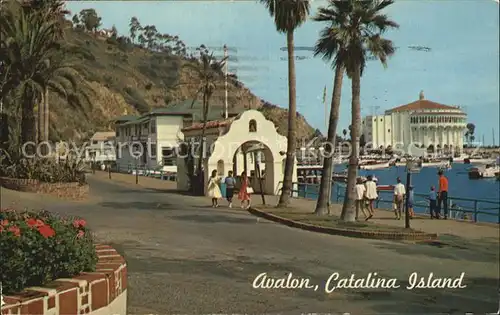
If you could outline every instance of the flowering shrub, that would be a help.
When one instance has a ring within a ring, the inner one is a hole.
[[[92,236],[83,219],[61,217],[46,211],[35,212],[31,211],[18,212],[10,209],[0,209],[0,282],[2,282],[3,292],[9,294],[21,291],[25,287],[42,285],[54,279],[71,277],[85,271],[93,271],[97,262],[97,257]]]

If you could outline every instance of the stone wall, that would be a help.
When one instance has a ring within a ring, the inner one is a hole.
[[[14,296],[4,296],[5,305],[1,309],[1,315],[21,315],[25,314],[40,315],[72,315],[76,314],[107,315],[126,315],[127,303],[127,269],[125,260],[112,247],[105,245],[97,245],[98,262],[95,272],[84,273],[69,279],[59,279],[40,287],[32,287]]]
[[[0,177],[0,185],[8,189],[19,191],[53,195],[59,198],[78,200],[81,200],[87,198],[89,191],[89,184],[80,184],[75,182],[69,183],[47,183],[32,179],[18,179],[14,178]]]

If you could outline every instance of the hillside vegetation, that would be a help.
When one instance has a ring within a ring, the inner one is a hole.
[[[69,21],[66,30],[66,48],[75,57],[74,64],[77,65],[86,82],[81,89],[89,102],[82,108],[67,107],[67,100],[59,98],[56,94],[50,94],[51,121],[50,128],[50,140],[87,140],[96,131],[113,130],[112,121],[116,116],[145,113],[154,108],[165,107],[178,102],[195,98],[199,83],[183,64],[191,61],[189,56],[153,49],[144,48],[149,44],[133,44],[129,38],[113,36],[110,38],[76,27]],[[261,100],[234,77],[228,84],[228,100],[230,112],[240,112],[246,109],[260,109],[268,119],[272,120],[277,126],[280,134],[286,135],[287,125],[287,111]],[[316,131],[299,115],[297,130],[298,138],[310,138]],[[216,105],[224,105],[224,84],[218,85],[210,103]]]

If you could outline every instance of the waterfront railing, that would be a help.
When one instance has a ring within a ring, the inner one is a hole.
[[[168,172],[161,169],[152,169],[144,164],[138,164],[138,165],[127,163],[129,164],[123,164],[115,163],[117,164],[112,164],[111,169],[112,172],[128,174],[132,174],[135,175],[137,171],[139,176],[144,176],[157,178],[163,180],[176,181],[177,174],[174,172]]]
[[[496,222],[500,225],[500,205],[499,201],[481,199],[465,198],[450,196],[448,198],[448,211],[449,218],[466,221],[479,222]],[[304,183],[299,183],[293,182],[292,196],[301,198],[318,199],[320,184]],[[393,209],[394,192],[391,190],[378,191],[379,197],[375,202],[375,207]],[[417,213],[430,215],[429,208],[428,194],[415,193],[414,211]],[[332,188],[331,203],[343,203],[345,192],[345,184],[335,182]],[[441,215],[445,214],[442,206],[441,211]],[[280,187],[282,186],[282,182],[280,182]]]

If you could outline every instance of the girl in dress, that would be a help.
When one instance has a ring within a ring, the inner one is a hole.
[[[247,176],[245,172],[243,172],[241,176],[241,187],[239,192],[238,197],[241,201],[241,207],[243,208],[249,208],[250,206],[250,200],[249,185],[249,181]],[[243,203],[247,202],[247,206],[245,207]]]
[[[217,176],[217,171],[213,170],[210,178],[207,185],[207,192],[208,196],[212,198],[212,207],[218,207],[218,199],[222,197],[222,195],[218,184],[220,180]]]

